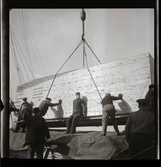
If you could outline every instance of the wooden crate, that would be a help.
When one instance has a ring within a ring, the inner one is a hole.
[[[136,100],[139,98],[144,98],[148,90],[148,86],[152,83],[154,83],[154,60],[150,54],[143,54],[141,55],[133,56],[116,61],[91,67],[90,68],[92,74],[97,85],[102,98],[108,92],[115,96],[122,92],[124,101],[115,101],[114,104],[117,110],[117,114],[124,113],[128,113],[137,110],[137,105]],[[102,108],[101,103],[100,105],[101,100],[90,76],[88,70],[86,68],[59,74],[57,76],[49,94],[49,96],[52,100],[52,102],[58,102],[59,98],[63,100],[62,104],[64,111],[64,117],[67,117],[72,114],[72,104],[75,97],[75,93],[79,91],[81,95],[87,98],[88,110],[88,114],[89,116],[102,114]],[[28,102],[32,101],[34,103],[34,107],[39,106],[40,102],[45,98],[48,92],[50,86],[55,75],[50,76],[34,80],[30,82],[22,84],[17,87],[17,99],[15,104],[18,108],[22,102],[22,97],[28,97]],[[55,118],[54,114],[50,108],[44,118]]]

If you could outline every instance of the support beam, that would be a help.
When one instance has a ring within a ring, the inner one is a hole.
[[[8,9],[7,2],[6,0],[2,0],[1,3],[1,21],[2,19],[1,26],[1,98],[4,105],[4,108],[1,113],[1,157],[4,158],[9,158],[9,41],[8,29],[9,27],[9,13]]]

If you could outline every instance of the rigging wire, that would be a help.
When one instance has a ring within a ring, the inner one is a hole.
[[[48,92],[46,97],[48,97],[49,94],[52,86],[54,82],[57,75],[67,62],[72,56],[78,48],[82,43],[84,41],[81,40],[78,45],[72,53],[68,58],[63,64],[57,72],[54,77]]]
[[[13,57],[13,59],[15,66],[16,67],[18,74],[18,78],[19,78],[20,84],[21,82],[24,82],[24,78],[22,72],[20,71],[20,65],[19,64],[18,61],[16,61],[16,58],[14,58],[15,56],[14,56],[15,53],[14,53],[14,51],[13,51],[13,46],[11,45],[12,58]],[[21,76],[20,76],[20,73],[21,73]],[[21,77],[22,76],[22,77]]]
[[[20,74],[21,70],[20,72],[20,66],[18,61],[17,58],[15,50],[13,43],[13,37],[11,34],[11,44],[12,48],[11,46],[11,51],[13,51],[13,55],[15,59],[14,58],[16,66],[17,69],[20,82],[22,82]],[[22,73],[22,78],[24,82],[24,77]],[[12,33],[11,30],[10,33]]]
[[[26,45],[24,46],[26,46],[26,50],[28,54],[29,61],[31,68],[32,72],[33,71],[33,67],[32,64],[30,51],[28,43],[28,37],[27,39],[26,29],[24,15],[22,9],[20,9],[21,15],[20,13],[21,18],[20,16],[21,20],[20,18],[21,22],[22,31],[24,38],[24,40]]]
[[[63,67],[66,63],[71,57],[80,45],[83,43],[83,67],[85,66],[85,62],[84,59],[86,59],[87,68],[90,75],[92,79],[98,93],[102,101],[102,98],[97,86],[92,75],[88,66],[87,58],[85,50],[85,42],[89,48],[92,52],[100,64],[102,63],[100,61],[89,45],[86,41],[84,37],[85,37],[85,35],[84,22],[86,18],[86,14],[83,8],[81,14],[82,26],[82,39],[76,48],[72,53],[61,67],[57,72],[54,77],[48,92],[46,97],[48,97],[49,93],[54,82],[56,77],[59,72]]]
[[[26,65],[27,65],[30,72],[34,80],[35,78],[29,66],[29,64],[28,64],[23,52],[22,51],[22,50],[15,35],[13,30],[11,26],[11,29],[13,36],[14,37],[16,42],[17,42],[17,44],[19,47],[23,57],[26,63]]]
[[[19,51],[18,48],[17,43],[16,45],[16,40],[13,38],[13,40],[15,43],[15,45],[17,49],[20,59],[22,63],[22,65],[25,71],[26,75],[28,79],[28,81],[29,79],[30,81],[29,76],[27,72],[26,68],[21,56]],[[12,31],[10,32],[13,34]],[[14,49],[14,44],[13,47]],[[13,37],[13,35],[11,36]],[[16,54],[15,55],[16,57]]]
[[[33,37],[34,41],[34,42],[36,46],[36,49],[40,60],[41,66],[42,64],[43,71],[46,77],[46,74],[44,66],[42,62],[42,61],[39,51],[38,46],[36,45],[36,41],[32,30],[31,25],[27,16],[26,12],[24,11],[26,17],[30,28],[31,29],[31,33]]]

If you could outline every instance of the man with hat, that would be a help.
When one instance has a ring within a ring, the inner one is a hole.
[[[42,116],[44,116],[46,114],[49,107],[50,106],[59,106],[57,105],[61,104],[62,101],[59,100],[59,103],[53,103],[49,102],[53,100],[52,99],[48,97],[46,97],[46,99],[41,102],[39,106],[40,114]]]
[[[37,107],[33,109],[33,111],[34,115],[21,123],[21,127],[24,128],[28,127],[27,128],[27,131],[25,141],[24,147],[26,145],[28,145],[28,158],[33,159],[35,151],[36,151],[38,160],[39,159],[43,159],[43,153],[45,141],[47,138],[47,141],[51,141],[50,136],[50,134],[48,128],[44,119],[39,114],[39,108]]]
[[[20,113],[22,118],[20,119],[26,120],[27,118],[32,116],[32,105],[31,104],[27,102],[27,98],[25,97],[21,100],[25,101],[21,104],[20,109]]]
[[[67,124],[67,129],[66,133],[70,133],[72,134],[76,132],[76,127],[78,122],[83,115],[86,116],[87,112],[86,111],[84,100],[81,98],[80,97],[80,92],[77,92],[76,94],[76,98],[73,102],[73,114],[71,115],[67,121],[66,126]]]
[[[15,114],[20,111],[18,108],[16,108],[13,101],[10,101],[10,107],[9,105],[10,113],[11,115],[11,112],[14,112]]]
[[[31,104],[27,102],[27,97],[25,97],[21,100],[23,100],[23,102],[20,107],[20,113],[19,111],[18,121],[16,125],[16,128],[12,131],[17,132],[18,132],[20,128],[21,124],[20,126],[21,122],[21,120],[25,120],[30,117],[32,116],[32,105]],[[23,129],[22,132],[25,132],[25,129]]]
[[[145,99],[149,100],[149,102],[147,108],[148,111],[154,113],[154,91],[155,87],[154,84],[150,84],[152,85],[149,85],[149,89],[145,97]]]
[[[147,110],[147,106],[149,102],[147,99],[139,99],[135,102],[139,102],[138,103],[139,110],[131,113],[127,120],[125,128],[125,139],[129,145],[129,155],[131,159],[151,159],[152,157],[152,151],[153,150],[149,149],[152,145],[152,140],[154,128],[154,115]],[[145,151],[144,150],[148,149],[149,150]],[[141,153],[142,151],[144,152],[142,153]]]

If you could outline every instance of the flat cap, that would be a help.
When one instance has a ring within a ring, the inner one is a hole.
[[[105,96],[111,96],[111,94],[110,93],[106,93]]]
[[[145,99],[139,99],[135,101],[138,102],[140,104],[148,104],[149,102],[149,100]]]
[[[28,98],[26,97],[25,97],[21,100],[26,100]]]
[[[154,86],[156,85],[153,84],[149,85],[149,89],[156,87]]]
[[[40,108],[37,107],[33,108],[33,113],[39,113],[39,109]]]
[[[52,99],[48,97],[46,97],[46,100],[48,100],[52,101]]]

